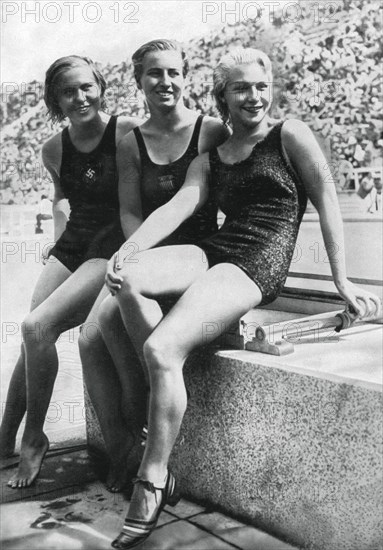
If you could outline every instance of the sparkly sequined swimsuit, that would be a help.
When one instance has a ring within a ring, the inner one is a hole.
[[[94,150],[88,153],[83,153],[75,148],[70,138],[68,128],[64,129],[62,133],[62,157],[60,173],[60,185],[65,197],[69,202],[71,210],[69,219],[64,231],[49,254],[54,256],[72,272],[87,260],[97,258],[109,259],[118,248],[120,243],[124,241],[119,219],[118,182],[116,163],[116,150],[115,137],[117,120],[117,116],[111,116],[100,142]]]
[[[203,118],[201,114],[197,119],[190,142],[184,154],[178,159],[168,164],[156,164],[150,158],[141,132],[138,126],[133,130],[139,150],[141,163],[141,191],[143,218],[146,219],[151,213],[174,197],[185,181],[188,168],[193,159],[198,156],[198,142]],[[211,198],[198,212],[187,220],[172,234],[161,242],[158,246],[178,244],[193,244],[217,231],[217,207]]]
[[[262,304],[269,303],[275,299],[282,289],[285,282],[295,246],[299,228],[307,203],[307,197],[304,187],[288,164],[282,149],[281,136],[282,122],[274,126],[263,140],[257,143],[249,156],[245,160],[232,164],[222,162],[216,148],[210,152],[211,182],[211,189],[217,203],[226,216],[225,222],[217,233],[197,245],[205,251],[210,267],[220,263],[231,263],[237,265],[255,282],[262,292]]]

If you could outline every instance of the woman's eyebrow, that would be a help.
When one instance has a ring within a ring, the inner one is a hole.
[[[271,82],[269,81],[254,81],[241,80],[237,81],[229,82],[228,84],[246,84],[263,85],[268,84]]]

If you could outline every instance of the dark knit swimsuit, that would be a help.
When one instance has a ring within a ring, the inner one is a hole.
[[[222,162],[216,148],[209,153],[211,172],[211,192],[217,204],[226,216],[225,222],[217,233],[197,244],[206,254],[210,267],[220,263],[231,263],[237,265],[255,282],[262,292],[262,304],[270,303],[275,299],[282,289],[286,279],[293,254],[300,224],[307,204],[307,197],[304,187],[287,162],[282,149],[281,134],[282,122],[271,129],[265,138],[255,145],[250,155],[245,160],[232,164]]]
[[[201,114],[197,119],[191,139],[185,153],[178,159],[168,164],[156,164],[150,158],[141,132],[138,126],[133,130],[136,138],[141,160],[141,193],[143,214],[144,220],[155,210],[169,201],[179,190],[185,182],[187,171],[192,160],[198,156],[198,143],[203,117]],[[162,241],[158,246],[174,244],[193,244],[217,231],[217,208],[211,198],[199,212],[188,219],[171,235]]]
[[[76,270],[81,264],[90,259],[101,258],[109,259],[124,240],[119,220],[118,181],[116,163],[116,130],[117,116],[111,116],[100,142],[96,148],[89,153],[80,152],[73,145],[66,127],[62,132],[62,158],[60,174],[60,185],[65,197],[69,202],[71,210],[69,219],[64,231],[50,252],[72,272]]]

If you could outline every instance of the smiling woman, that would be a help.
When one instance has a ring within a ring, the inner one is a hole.
[[[236,111],[246,111],[252,115],[258,115],[259,122],[269,110],[272,102],[272,68],[270,60],[266,54],[259,50],[256,57],[252,54],[252,50],[244,50],[242,63],[234,67],[228,62],[221,62],[219,70],[216,71],[216,78],[214,84],[214,92],[217,102],[217,106],[222,118],[226,123],[229,119],[229,114],[232,121],[236,115]],[[256,63],[255,67],[249,63]]]
[[[69,119],[69,126],[49,140],[43,147],[43,161],[52,178],[54,185],[53,213],[56,243],[49,252],[45,267],[34,290],[30,312],[23,324],[23,342],[21,352],[10,382],[0,435],[1,457],[9,457],[14,453],[16,433],[26,412],[26,421],[21,448],[19,468],[8,484],[15,489],[30,486],[38,475],[49,444],[43,428],[58,369],[58,359],[55,343],[63,332],[82,323],[86,318],[103,284],[106,261],[117,247],[124,235],[120,226],[116,162],[116,142],[137,123],[136,119],[110,116],[102,111],[105,88],[105,80],[90,59],[77,56],[68,56],[55,61],[47,71],[45,87],[45,99],[50,117],[54,120]],[[69,202],[71,211],[67,220],[63,203],[66,198]]]
[[[105,109],[105,103],[104,96],[106,88],[106,83],[103,76],[89,58],[82,58],[78,56],[69,56],[55,61],[47,71],[44,97],[50,116],[53,121],[63,121],[71,112],[92,106],[96,109],[96,114],[101,109]]]
[[[133,55],[134,74],[138,88],[142,91],[151,116],[121,140],[118,151],[119,192],[123,224],[131,234],[136,231],[140,224],[157,209],[171,200],[183,185],[189,165],[196,156],[223,142],[229,133],[221,121],[208,116],[203,116],[185,106],[183,96],[188,65],[186,53],[180,44],[172,40],[158,39],[142,45]],[[99,420],[110,460],[107,487],[112,491],[119,491],[136,471],[141,453],[135,453],[139,443],[142,426],[146,419],[146,405],[149,382],[149,377],[142,355],[142,345],[148,335],[146,330],[137,330],[128,336],[125,331],[117,303],[113,299],[104,304],[102,313],[97,308],[108,293],[106,288],[100,295],[85,324],[79,339],[80,351],[86,383]],[[210,201],[158,245],[169,245],[192,244],[217,231],[217,207]],[[162,298],[157,301],[147,302],[152,314],[160,319],[164,308],[169,309],[169,301]],[[103,319],[102,332],[88,339],[86,327],[97,325],[99,313]],[[133,345],[143,366],[139,364]]]
[[[147,446],[139,468],[131,503],[122,531],[113,543],[113,547],[127,550],[144,541],[155,528],[162,509],[176,500],[175,480],[168,468],[168,461],[180,429],[188,400],[182,369],[192,350],[210,342],[254,307],[272,302],[280,294],[287,276],[302,218],[309,197],[318,211],[324,238],[329,254],[334,282],[342,298],[362,317],[368,318],[380,313],[381,304],[377,296],[358,287],[346,278],[342,225],[333,182],[328,182],[323,171],[313,183],[311,172],[313,164],[323,165],[323,154],[309,128],[299,120],[276,121],[269,116],[271,100],[269,96],[270,62],[261,51],[248,48],[235,51],[225,56],[214,71],[214,93],[221,111],[231,122],[234,131],[225,143],[198,157],[191,163],[184,184],[174,198],[157,210],[142,224],[108,264],[107,284],[119,305],[127,330],[131,336],[138,332],[149,336],[136,351],[143,354],[150,381],[150,402]],[[217,232],[192,245],[153,248],[207,202],[209,195],[227,216]],[[178,293],[181,297],[165,317],[161,318],[151,306],[161,294]],[[337,259],[329,253],[336,237],[340,250]],[[135,263],[125,253],[129,244],[136,247]],[[211,334],[203,331],[207,321],[217,328]]]

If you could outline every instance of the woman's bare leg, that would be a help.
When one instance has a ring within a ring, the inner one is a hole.
[[[261,293],[259,289],[242,270],[231,264],[219,264],[205,273],[198,264],[193,264],[192,274],[199,272],[199,276],[187,278],[182,272],[185,259],[179,254],[181,276],[178,280],[180,285],[184,284],[187,289],[175,306],[151,334],[144,346],[144,355],[150,375],[151,391],[148,439],[143,460],[139,470],[140,477],[160,484],[166,476],[168,460],[180,427],[186,407],[186,392],[184,384],[182,370],[185,359],[193,349],[214,339],[240,317],[261,302]],[[134,293],[133,288],[139,286],[137,293],[145,297],[154,295],[158,292],[166,292],[166,281],[170,278],[165,269],[170,265],[173,272],[171,281],[176,280],[179,272],[164,254],[161,262],[157,263],[157,274],[156,278],[140,278],[126,272],[122,288],[117,295],[122,312],[129,301],[128,296]],[[141,485],[136,485],[128,517],[149,520],[158,506],[156,495],[148,491]],[[217,330],[213,335],[204,329],[207,325],[215,322]],[[145,263],[143,256],[140,261],[143,268]],[[139,303],[139,297],[134,299]]]
[[[13,372],[8,389],[5,408],[0,429],[0,457],[3,459],[12,456],[14,453],[16,437],[18,429],[26,411],[26,400],[25,354],[24,343],[21,346],[21,352]],[[71,272],[60,262],[55,258],[50,260],[44,268],[37,282],[32,298],[30,311],[33,311],[38,306],[57,288],[71,275]]]
[[[85,380],[90,397],[98,418],[108,454],[111,462],[106,484],[109,489],[114,492],[121,490],[132,475],[132,470],[137,469],[142,453],[131,453],[136,442],[136,452],[140,450],[138,442],[144,414],[146,387],[142,368],[124,327],[116,300],[103,302],[110,292],[103,288],[83,326],[79,340],[80,352]],[[108,335],[109,345],[112,350],[112,357],[102,335],[104,331]],[[104,329],[101,333],[101,324]]]
[[[20,461],[18,470],[8,483],[12,488],[19,488],[29,486],[34,480],[39,472],[43,458],[48,447],[48,441],[43,429],[45,419],[58,369],[58,359],[55,344],[60,334],[69,329],[82,323],[86,318],[93,304],[103,285],[106,261],[100,259],[87,261],[82,265],[55,290],[50,296],[28,315],[22,326],[26,360],[27,410],[26,423],[22,441]]]
[[[163,318],[163,313],[156,299],[164,295],[181,295],[199,276],[207,271],[208,267],[207,261],[202,250],[195,246],[188,245],[157,248],[136,254],[137,263],[128,263],[118,272],[124,279],[121,290],[115,296],[120,308],[122,319],[137,352],[144,362],[143,349],[144,343]]]
[[[150,374],[151,389],[148,441],[139,473],[146,479],[160,479],[166,475],[168,460],[180,427],[186,407],[186,392],[184,384],[182,369],[186,359],[192,350],[213,340],[221,334],[243,315],[261,302],[262,296],[258,287],[240,268],[231,264],[220,264],[215,266],[193,283],[145,343],[144,354]],[[213,334],[206,328],[212,324],[217,328]]]

